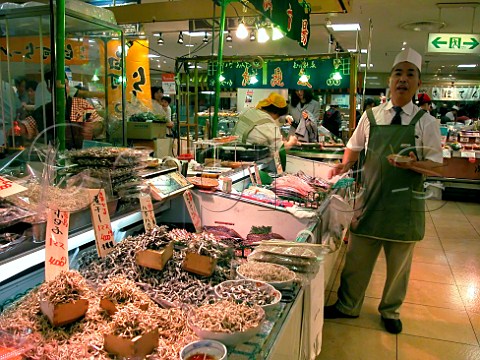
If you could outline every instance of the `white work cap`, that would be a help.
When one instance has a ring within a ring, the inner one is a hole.
[[[398,64],[402,62],[409,62],[415,65],[419,70],[421,73],[421,70],[422,58],[420,54],[411,48],[407,48],[396,55],[392,68],[396,66]]]
[[[453,110],[457,110],[458,112],[459,108],[459,107],[455,105],[453,105],[452,108]]]

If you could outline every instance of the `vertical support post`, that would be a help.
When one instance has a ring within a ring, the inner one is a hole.
[[[56,81],[55,85],[56,91],[55,102],[57,131],[59,143],[59,150],[61,151],[65,149],[65,106],[66,102],[65,91],[65,0],[57,0],[56,3],[55,44],[56,66]]]

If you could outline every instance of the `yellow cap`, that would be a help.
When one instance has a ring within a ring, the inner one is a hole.
[[[259,109],[266,107],[270,105],[273,105],[278,108],[285,108],[287,105],[286,100],[279,94],[275,92],[272,92],[268,97],[258,102],[256,108]]]

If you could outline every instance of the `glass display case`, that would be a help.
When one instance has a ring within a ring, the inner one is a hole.
[[[57,96],[62,96],[51,81],[56,59],[54,40],[53,14],[49,6],[36,3],[26,3],[22,5],[14,4],[3,4],[0,8],[0,88],[0,116],[3,121],[0,130],[0,145],[4,144],[9,149],[27,148],[33,145],[44,144],[55,139],[58,126],[52,101]],[[68,4],[65,13],[65,71],[67,82],[65,88],[71,100],[67,99],[65,111],[65,126],[66,148],[85,146],[85,142],[97,141],[119,146],[125,144],[124,105],[125,101],[124,41],[122,29],[115,24],[83,13],[69,9]],[[79,137],[83,142],[78,143]]]

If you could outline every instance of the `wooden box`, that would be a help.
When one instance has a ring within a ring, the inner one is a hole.
[[[158,270],[162,270],[168,261],[173,255],[173,242],[170,242],[164,249],[160,250],[149,250],[149,249],[137,252],[136,255],[136,262],[138,265]]]
[[[43,314],[48,317],[50,323],[54,326],[62,326],[73,322],[83,317],[86,313],[88,309],[89,302],[85,299],[79,299],[79,300],[67,303],[60,304],[54,305],[47,301],[40,301],[40,308]]]
[[[166,138],[166,123],[139,122],[127,122],[127,139],[143,139],[148,140],[160,138]]]
[[[118,309],[116,304],[110,300],[104,298],[100,300],[100,307],[108,312],[109,315],[113,315],[120,309]],[[139,308],[144,311],[148,310],[148,303],[144,303],[146,304],[140,304]]]
[[[215,269],[217,260],[208,256],[201,255],[194,253],[187,253],[182,265],[183,269],[189,272],[208,277],[212,275]]]
[[[131,358],[136,358],[143,359],[147,355],[153,352],[154,349],[158,346],[159,338],[159,333],[157,328],[147,333],[138,336],[132,339],[128,339],[123,337],[110,334],[104,336],[104,344],[105,350],[120,357]]]

